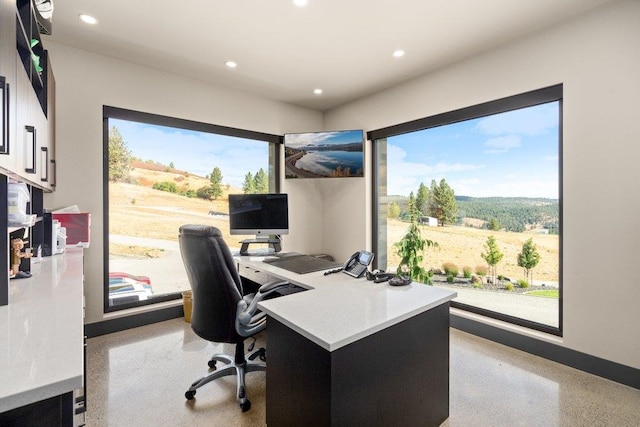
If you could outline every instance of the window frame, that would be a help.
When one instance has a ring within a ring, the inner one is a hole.
[[[177,292],[155,297],[153,299],[121,304],[114,306],[109,306],[109,204],[108,156],[109,136],[109,119],[118,119],[154,125],[177,128],[192,131],[202,132],[266,142],[270,144],[269,154],[270,168],[273,168],[272,184],[275,192],[280,192],[281,156],[283,136],[248,130],[241,129],[201,122],[110,106],[103,105],[103,238],[103,313],[110,313],[128,309],[156,304],[181,298],[181,293]]]
[[[377,141],[386,138],[497,114],[557,101],[559,105],[558,158],[559,234],[559,273],[558,328],[548,325],[459,302],[451,301],[452,307],[484,316],[542,332],[558,336],[563,336],[563,175],[562,171],[563,159],[563,84],[557,84],[551,86],[518,94],[459,109],[367,132],[367,139],[372,141],[372,160],[373,164],[372,183],[372,246],[374,253],[382,255],[376,257],[375,266],[379,268],[378,263],[381,259],[386,261],[386,245],[384,253],[380,251],[378,235],[381,230],[378,225],[380,196],[378,191],[380,184],[379,170],[386,170],[387,165],[380,162],[380,147]]]

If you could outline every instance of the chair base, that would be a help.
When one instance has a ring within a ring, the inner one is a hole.
[[[251,404],[246,395],[245,378],[246,373],[266,370],[266,363],[262,361],[254,361],[258,357],[263,358],[265,354],[265,348],[260,348],[246,355],[242,355],[239,362],[234,357],[226,354],[214,354],[208,363],[210,368],[216,369],[216,362],[221,362],[226,365],[210,373],[196,381],[192,385],[185,393],[186,400],[193,400],[197,389],[214,380],[224,377],[233,375],[237,375],[237,401],[243,412],[249,411]],[[242,346],[237,346],[236,349],[241,349]]]

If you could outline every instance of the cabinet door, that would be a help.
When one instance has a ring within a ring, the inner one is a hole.
[[[15,159],[11,150],[12,146],[13,138],[15,134],[15,106],[16,50],[16,5],[15,0],[0,0],[0,79],[1,83],[0,88],[0,167],[8,171],[14,170],[15,166]]]

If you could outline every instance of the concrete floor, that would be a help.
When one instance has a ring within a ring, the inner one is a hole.
[[[208,358],[216,351],[232,352],[232,347],[207,343],[196,336],[182,318],[94,338],[88,340],[87,392],[88,400],[87,426],[265,426],[265,372],[250,373],[247,377],[248,396],[252,403],[252,409],[244,414],[235,402],[235,378],[229,377],[209,383],[197,392],[196,400],[186,401],[183,394],[190,384],[206,372]],[[451,329],[450,398],[450,417],[442,426],[640,426],[640,390],[635,389],[455,330]],[[261,335],[258,344],[265,340]]]

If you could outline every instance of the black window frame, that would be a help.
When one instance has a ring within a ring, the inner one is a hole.
[[[196,131],[273,143],[276,151],[273,156],[273,163],[275,192],[280,192],[281,161],[280,160],[284,136],[248,130],[241,129],[167,116],[110,106],[103,105],[103,239],[103,313],[108,313],[180,299],[181,293],[177,292],[155,297],[153,299],[109,306],[109,203],[108,156],[109,132],[109,119],[119,119],[154,125],[177,128],[192,131]]]
[[[372,246],[374,253],[380,253],[378,238],[379,229],[378,224],[380,198],[378,191],[380,181],[378,172],[380,168],[387,166],[379,164],[379,153],[378,140],[394,136],[488,116],[557,101],[559,105],[558,168],[559,180],[558,184],[559,192],[559,286],[558,328],[547,325],[459,302],[451,301],[451,307],[542,332],[558,336],[563,336],[563,175],[562,171],[563,159],[563,83],[522,93],[451,111],[367,132],[367,139],[372,141],[372,159],[373,163],[372,184]]]

